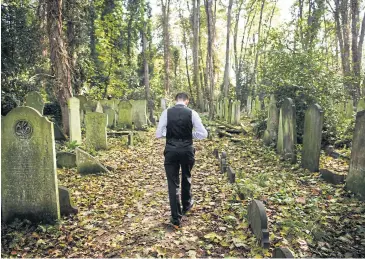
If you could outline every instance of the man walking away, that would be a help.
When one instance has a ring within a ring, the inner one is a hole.
[[[200,118],[197,112],[187,107],[189,101],[187,93],[180,93],[176,95],[176,105],[163,111],[161,115],[157,129],[156,136],[158,138],[166,137],[166,143],[164,153],[165,159],[164,163],[168,184],[168,188],[171,213],[171,222],[176,229],[180,227],[182,216],[188,212],[192,207],[194,203],[191,191],[191,171],[195,162],[195,150],[193,146],[193,139],[202,139],[206,138],[208,134],[202,123]],[[180,166],[182,171],[181,188],[181,204],[180,201],[179,174]]]

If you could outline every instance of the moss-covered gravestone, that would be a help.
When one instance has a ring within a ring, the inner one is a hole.
[[[132,105],[132,122],[134,123],[135,127],[135,129],[141,129],[145,126],[147,125],[147,101],[145,100],[134,100],[130,101]]]
[[[94,112],[90,112],[85,115],[86,138],[86,146],[95,150],[103,150],[107,149],[107,131],[108,115],[103,113]]]
[[[365,99],[360,99],[357,105],[357,112],[359,112],[365,110]]]
[[[348,119],[352,118],[354,113],[354,107],[353,100],[349,100],[346,102],[345,111],[345,117]]]
[[[72,168],[76,167],[76,156],[74,153],[66,152],[58,152],[56,156],[57,163],[57,167],[60,168]]]
[[[252,108],[252,96],[248,96],[247,101],[247,106],[246,104],[247,110],[247,115],[250,116],[251,116]]]
[[[248,219],[249,225],[252,231],[260,243],[263,248],[269,248],[270,242],[269,244],[269,239],[268,222],[265,208],[262,202],[258,200],[252,200],[248,207]]]
[[[240,116],[241,102],[239,101],[235,101],[234,117],[234,121],[232,122],[236,125],[239,125],[240,124],[240,120],[241,114]]]
[[[68,99],[69,120],[69,126],[70,140],[71,142],[75,141],[79,144],[81,144],[82,143],[81,130],[80,107],[80,101],[77,97],[73,97]]]
[[[128,101],[121,101],[118,106],[118,124],[117,124],[119,128],[127,128],[131,129],[132,127],[132,104]]]
[[[351,154],[351,158],[348,176],[347,175],[346,185],[348,189],[355,193],[363,200],[365,200],[365,110],[364,110],[357,113],[356,117],[356,121],[354,133],[353,137]]]
[[[231,99],[229,102],[229,110],[228,123],[233,124],[234,116],[235,104]]]
[[[108,173],[109,172],[107,168],[106,168],[95,158],[83,150],[79,149],[81,148],[76,148],[76,157],[77,171],[82,174],[106,173]]]
[[[60,218],[60,211],[58,193],[58,187],[56,169],[56,158],[54,136],[53,123],[49,121],[36,110],[29,107],[18,107],[9,112],[6,117],[2,117],[1,152],[1,183],[2,221],[7,222],[11,221],[17,218],[24,218],[36,222],[53,222]]]
[[[97,102],[94,100],[88,100],[84,105],[84,109],[85,113],[92,112],[94,112],[95,111],[97,106]]]
[[[273,94],[270,98],[270,103],[268,109],[267,129],[264,133],[264,143],[267,145],[271,145],[272,143],[276,143],[277,139],[278,132],[279,114],[277,107],[276,100],[274,95]]]
[[[296,127],[296,114],[295,107],[294,103],[291,98],[286,98],[284,101],[280,110],[279,121],[278,131],[277,152],[286,160],[290,160],[292,164],[296,162],[296,156],[295,145],[297,140]]]
[[[319,163],[321,144],[322,137],[323,119],[323,112],[321,107],[317,104],[314,104],[309,107],[305,113],[304,131],[303,142],[302,159],[301,164],[302,162],[302,167],[307,169],[313,172],[319,172]]]
[[[117,115],[115,110],[111,108],[104,108],[104,113],[108,115],[108,128],[115,128],[116,126],[116,117]]]
[[[260,96],[256,96],[255,103],[255,112],[254,116],[257,117],[261,111],[262,109],[262,102],[259,97]]]
[[[224,112],[223,110],[224,116],[224,121],[229,122],[229,102],[228,98],[224,97],[226,98],[223,98],[223,106]]]
[[[35,109],[42,115],[43,115],[44,106],[44,102],[42,97],[40,94],[40,93],[34,91],[28,93],[25,98],[25,106],[27,106],[31,107]]]

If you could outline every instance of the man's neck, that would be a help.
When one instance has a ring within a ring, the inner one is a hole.
[[[176,105],[182,105],[186,106],[186,104],[182,101],[178,101],[177,100]]]

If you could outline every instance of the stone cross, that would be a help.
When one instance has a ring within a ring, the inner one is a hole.
[[[313,172],[319,172],[319,162],[321,146],[322,135],[323,121],[323,112],[321,107],[317,104],[314,104],[309,107],[305,113],[304,130],[303,142],[302,159],[301,164],[302,162],[302,167],[307,169]]]
[[[31,107],[35,109],[42,115],[43,115],[44,103],[42,96],[37,92],[33,91],[31,92],[29,92],[25,98],[25,105]]]
[[[2,221],[9,222],[16,218],[25,219],[36,222],[47,222],[52,223],[60,218],[60,212],[58,188],[56,165],[56,157],[54,137],[53,123],[43,116],[35,109],[28,107],[18,107],[9,112],[6,116],[2,118],[1,151],[1,191]]]
[[[83,143],[82,142],[81,132],[80,105],[80,101],[77,97],[72,97],[68,99],[69,120],[69,123],[70,141],[75,141],[79,144]]]
[[[357,113],[355,127],[352,144],[350,165],[346,183],[347,188],[358,195],[362,200],[365,200],[365,110],[364,110]]]
[[[107,149],[107,129],[106,131],[108,120],[108,115],[103,113],[94,112],[90,112],[85,115],[86,137],[86,143],[87,147],[92,148],[95,150],[103,150]]]
[[[294,103],[291,98],[286,98],[284,101],[280,110],[278,132],[277,151],[285,160],[289,159],[292,163],[296,163],[296,158],[295,145],[297,140],[296,127],[296,114],[295,107]]]

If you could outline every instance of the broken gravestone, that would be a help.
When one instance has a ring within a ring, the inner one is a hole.
[[[68,189],[62,186],[59,186],[58,189],[59,195],[60,211],[61,215],[66,216],[72,214],[77,214],[78,212],[78,208],[74,206],[73,202],[71,200],[70,193]]]
[[[309,107],[305,113],[304,130],[303,142],[302,159],[301,164],[302,162],[302,167],[307,169],[313,172],[319,172],[319,164],[321,145],[322,136],[323,120],[323,112],[321,108],[318,104],[314,104]]]
[[[269,248],[270,243],[269,242],[268,219],[267,221],[266,211],[264,206],[262,202],[258,200],[252,200],[248,207],[248,219],[249,225],[254,234],[261,244],[262,247],[266,249]]]
[[[68,152],[58,152],[56,156],[57,163],[57,167],[60,168],[72,168],[76,167],[76,154]]]
[[[276,247],[273,252],[272,257],[273,258],[294,258],[294,256],[292,252],[287,248],[281,247]]]
[[[83,150],[79,149],[81,148],[76,148],[76,157],[77,171],[82,174],[89,174],[109,172],[107,168],[106,168],[94,157],[89,154]]]
[[[44,102],[42,97],[39,92],[31,91],[33,92],[29,92],[25,98],[25,106],[31,107],[35,109],[42,115],[43,115],[44,106]]]
[[[230,183],[235,183],[235,176],[236,176],[235,172],[231,166],[228,166],[227,169],[227,175]]]

